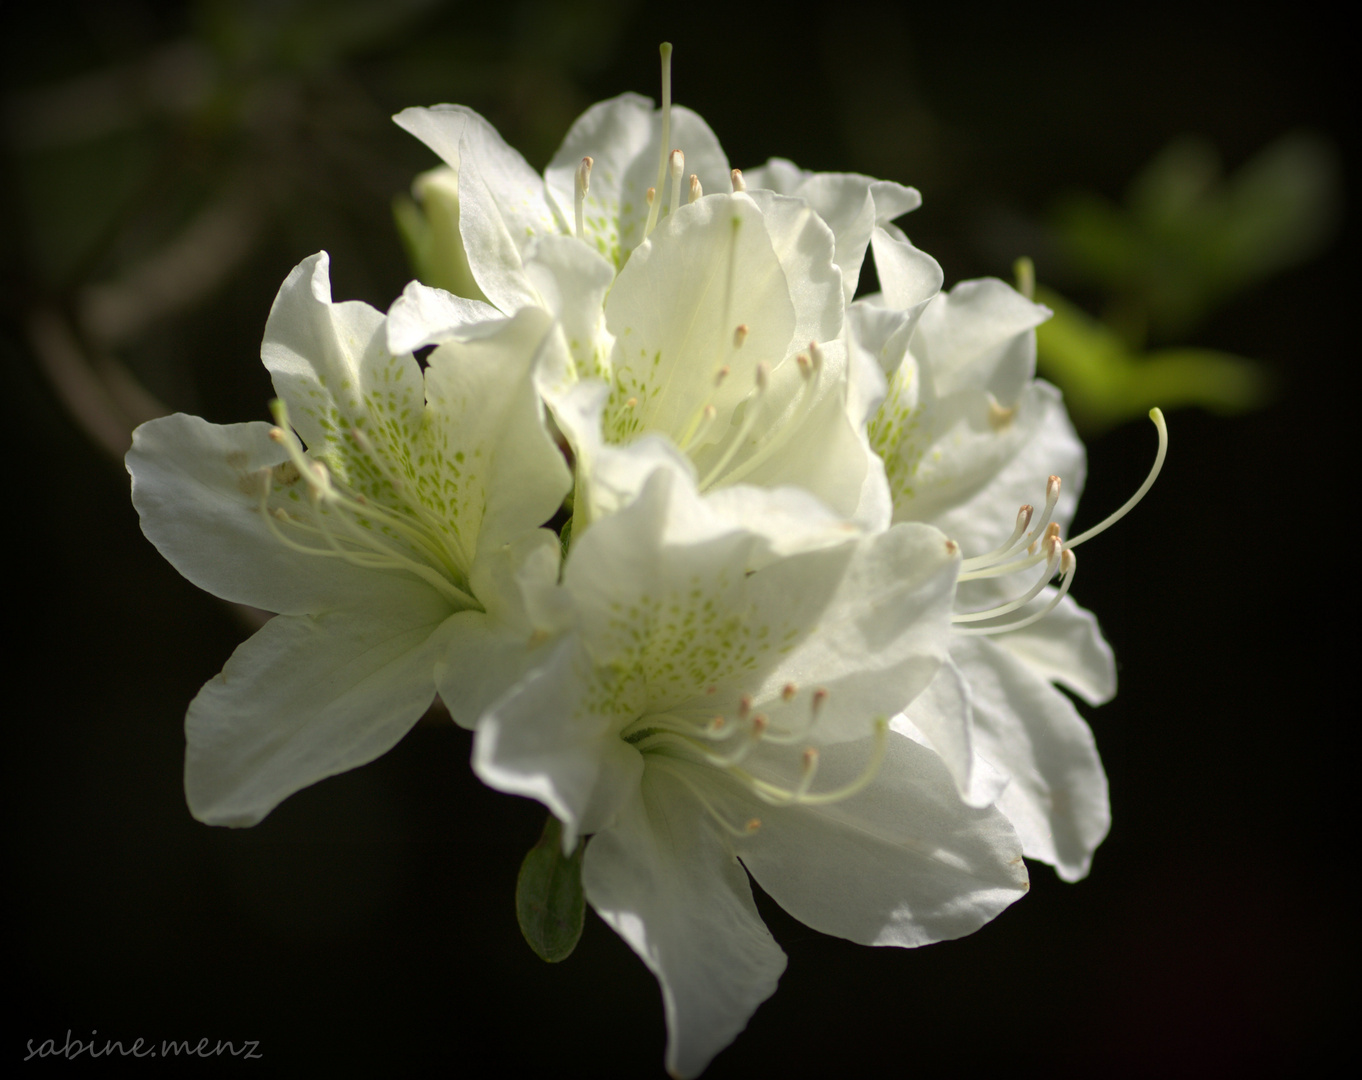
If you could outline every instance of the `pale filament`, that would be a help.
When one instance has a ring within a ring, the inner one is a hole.
[[[1033,624],[1052,612],[1069,590],[1076,570],[1076,558],[1071,549],[1103,532],[1129,513],[1145,496],[1159,475],[1166,457],[1168,442],[1167,427],[1160,409],[1154,407],[1149,415],[1157,430],[1159,441],[1154,463],[1141,486],[1119,509],[1092,528],[1066,543],[1060,539],[1058,523],[1051,520],[1060,492],[1060,478],[1052,475],[1047,482],[1047,498],[1041,524],[1029,533],[1024,533],[1032,518],[1031,506],[1021,506],[1013,533],[1006,542],[992,552],[963,561],[959,581],[1004,576],[1025,570],[1043,560],[1045,564],[1043,575],[1024,596],[982,611],[954,614],[952,619],[958,633],[976,635],[1008,632]],[[1011,623],[987,626],[962,626],[958,624],[981,622],[1005,616],[1023,607],[1038,596],[1057,571],[1061,574],[1058,588],[1045,607]],[[1012,559],[1024,546],[1033,553],[1025,557]],[[1037,534],[1043,529],[1043,534],[1037,546]]]
[[[667,149],[670,143],[671,113],[671,57],[673,49],[671,43],[664,43],[659,47],[662,65],[662,96],[661,109],[662,115],[661,150],[656,182],[654,186],[655,197],[649,202],[649,212],[644,232],[645,239],[650,235],[656,225],[660,208],[660,200],[655,196],[662,191],[666,173],[668,153]]]
[[[594,161],[590,156],[585,156],[576,171],[575,178],[575,217],[576,235],[578,239],[585,240],[584,215],[584,205],[586,196],[589,192],[590,177]]]
[[[269,508],[268,501],[273,492],[274,472],[268,467],[259,471],[261,486],[259,509],[270,533],[287,548],[304,554],[343,559],[352,565],[374,569],[395,569],[410,572],[462,606],[478,606],[473,597],[452,582],[450,575],[459,573],[438,539],[395,514],[337,486],[322,461],[308,460],[297,438],[286,425],[272,428],[269,437],[286,451],[288,459],[306,485],[313,510],[310,522],[289,514],[282,508]],[[374,528],[365,528],[361,522],[371,522],[408,541],[420,553],[449,572],[443,572],[398,548]],[[282,523],[303,534],[321,538],[324,548],[298,542],[283,532]],[[287,412],[281,401],[275,404],[275,416],[287,423]],[[394,479],[381,469],[380,474],[392,484]],[[339,537],[333,524],[341,530]]]
[[[771,805],[827,805],[853,796],[874,780],[883,762],[889,738],[889,724],[883,716],[873,722],[874,746],[864,767],[848,784],[817,793],[813,789],[821,756],[816,748],[807,744],[800,755],[799,779],[788,785],[760,778],[741,766],[760,744],[792,742],[775,735],[772,724],[763,712],[753,712],[751,699],[745,695],[738,700],[735,723],[721,715],[715,716],[709,705],[642,716],[622,730],[621,737],[649,754],[649,760],[683,781],[710,814],[732,835],[742,835],[754,828],[752,820],[740,827],[728,821],[690,778],[695,774],[681,764],[687,761],[720,770],[755,797]],[[806,731],[796,736],[801,739],[814,724],[829,694],[820,687],[811,694]],[[780,694],[782,702],[791,703],[799,693],[796,684],[787,684]],[[725,753],[716,752],[715,743],[736,738],[736,744]]]

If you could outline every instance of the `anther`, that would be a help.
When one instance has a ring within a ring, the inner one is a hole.
[[[714,385],[717,389],[722,384],[731,372],[729,365],[723,365],[716,370],[714,381]]]
[[[689,181],[689,193],[688,202],[692,204],[699,200],[703,194],[702,186],[697,174],[691,174]]]
[[[770,372],[769,365],[763,361],[757,363],[755,370],[755,379],[757,390],[762,393],[766,390],[769,383],[769,376]]]
[[[797,694],[797,685],[792,682],[787,684],[782,688],[781,695],[782,699],[786,702],[791,701]]]
[[[657,190],[656,187],[649,187],[645,194],[645,199],[647,204],[651,209],[655,203]]]
[[[751,696],[747,694],[740,696],[738,707],[738,717],[744,720],[751,711],[753,703]]]
[[[809,345],[809,355],[813,371],[816,373],[821,370],[824,360],[823,349],[815,342],[811,341]]]
[[[812,377],[813,371],[812,361],[807,353],[799,353],[796,358],[797,365],[801,374],[806,380]]]
[[[731,177],[732,188],[734,193],[743,192],[747,191],[747,186],[740,170],[735,168],[731,170],[730,179]]]
[[[669,210],[673,213],[680,207],[680,184],[684,169],[684,153],[679,149],[673,149],[669,157],[669,170],[671,181]]]
[[[638,398],[631,396],[624,404],[624,408],[630,410],[634,409],[638,404]]]
[[[733,342],[734,349],[741,349],[750,333],[750,327],[746,324],[740,324],[734,329]]]
[[[815,716],[826,702],[829,696],[829,691],[824,688],[817,688],[811,696],[811,711]]]
[[[594,162],[590,156],[585,156],[576,171],[575,196],[575,214],[576,234],[579,239],[585,239],[584,231],[584,202],[589,189],[590,176]]]
[[[757,831],[761,828],[762,822],[760,818],[754,817],[746,821],[745,828],[748,833],[753,833]]]

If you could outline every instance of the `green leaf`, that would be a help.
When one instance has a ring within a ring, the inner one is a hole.
[[[1152,405],[1167,409],[1196,405],[1222,415],[1233,415],[1265,406],[1271,398],[1274,384],[1270,372],[1258,362],[1215,350],[1187,347],[1164,348],[1141,354],[1129,348],[1118,334],[1053,291],[1038,286],[1034,298],[1052,309],[1054,316],[1037,329],[1038,371],[1060,387],[1075,423],[1087,435],[1095,434],[1147,413]]]
[[[585,842],[580,840],[571,855],[563,855],[561,823],[550,813],[539,841],[524,857],[517,881],[516,898],[517,916],[522,933],[533,951],[546,962],[555,963],[567,958],[576,946],[583,929],[585,904],[581,883],[581,866]]]

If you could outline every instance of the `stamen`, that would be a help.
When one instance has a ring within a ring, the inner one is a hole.
[[[726,769],[733,768],[742,762],[761,741],[767,730],[769,722],[763,713],[753,714],[747,738],[731,754],[723,756],[709,754],[706,759],[710,764]]]
[[[1135,493],[1121,508],[1098,524],[1070,541],[1067,547],[1072,548],[1098,535],[1129,513],[1143,498],[1152,486],[1160,472],[1166,456],[1168,441],[1166,424],[1161,410],[1157,407],[1150,410],[1149,417],[1156,427],[1158,433],[1159,443],[1154,464],[1142,485]]]
[[[972,635],[1000,634],[1019,629],[1032,624],[1044,618],[1057,606],[1067,593],[1076,569],[1076,557],[1069,548],[1064,548],[1061,558],[1062,575],[1056,594],[1044,608],[1020,620],[1006,625],[990,627],[959,627],[954,631],[959,634]]]
[[[782,688],[781,697],[783,701],[788,702],[792,700],[797,694],[798,690],[796,684],[792,682],[787,684]]]
[[[679,149],[674,149],[669,156],[670,190],[670,197],[669,212],[674,213],[680,207],[681,179],[684,172],[684,153]]]
[[[594,162],[590,156],[584,156],[576,172],[575,197],[575,215],[576,235],[578,239],[585,239],[584,220],[584,206],[585,198],[589,191],[590,176]]]
[[[671,57],[673,49],[671,43],[665,42],[659,47],[662,65],[662,124],[660,145],[661,149],[656,183],[653,192],[654,197],[649,200],[649,211],[644,233],[645,239],[650,235],[656,225],[660,206],[655,196],[657,191],[662,189],[666,173],[667,159],[667,149],[670,143],[671,111]]]
[[[802,775],[798,786],[795,791],[794,801],[799,801],[807,795],[817,772],[819,757],[817,749],[813,747],[809,747],[804,750],[802,761]]]
[[[734,329],[733,342],[733,348],[736,350],[741,349],[749,335],[750,329],[747,324],[740,324]]]
[[[747,186],[740,170],[735,168],[731,170],[730,176],[732,185],[732,189],[734,193],[743,192],[747,191]]]
[[[1019,510],[1014,530],[1007,540],[997,548],[983,555],[964,559],[962,563],[962,571],[978,566],[986,566],[998,559],[1007,557],[1015,550],[1013,546],[1024,534],[1032,518],[1033,507],[1025,503]]]
[[[1063,548],[1056,526],[1054,535],[1047,534],[1044,545],[1047,553],[1044,572],[1031,589],[1022,597],[979,612],[957,613],[952,615],[952,622],[959,623],[981,621],[1002,616],[1022,607],[1037,596],[1054,575],[1061,559]]]
[[[886,718],[880,717],[875,720],[875,745],[867,765],[854,780],[840,788],[811,795],[803,784],[794,789],[786,789],[758,778],[740,769],[734,770],[734,774],[750,786],[753,793],[763,800],[774,805],[797,803],[801,805],[827,805],[844,800],[858,793],[872,782],[883,764],[888,744],[889,724]],[[804,759],[808,763],[807,751]]]
[[[698,201],[702,197],[703,193],[702,187],[697,174],[691,174],[689,181],[689,192],[688,203],[692,204]]]
[[[745,400],[747,404],[743,421],[738,431],[720,457],[719,461],[711,468],[700,484],[701,491],[707,489],[729,464],[745,443],[756,424],[766,390],[769,384],[769,366],[764,362],[758,362],[755,371],[755,387]]]

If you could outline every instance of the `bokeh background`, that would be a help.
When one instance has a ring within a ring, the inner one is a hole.
[[[1343,1005],[1330,986],[1350,971],[1353,861],[1344,842],[1355,700],[1341,695],[1354,649],[1346,553],[1313,546],[1349,540],[1357,423],[1352,389],[1356,213],[1345,189],[1357,148],[1344,37],[1300,4],[1270,20],[1205,14],[1193,5],[1117,12],[1092,4],[1051,9],[917,3],[698,7],[631,2],[55,2],[5,2],[2,57],[4,390],[10,427],[7,690],[6,817],[12,1009],[7,1057],[50,1038],[259,1039],[258,1073],[351,1075],[439,1069],[451,1075],[662,1075],[661,995],[642,963],[592,914],[576,954],[556,967],[538,962],[520,938],[511,902],[518,865],[543,823],[539,807],[482,789],[467,767],[470,737],[433,716],[379,762],[296,795],[253,831],[212,830],[189,819],[180,786],[184,706],[251,629],[239,614],[183,582],[140,535],[119,456],[131,424],[170,407],[225,422],[264,417],[270,389],[257,355],[268,305],[289,268],[321,247],[332,252],[335,294],[386,308],[412,274],[393,223],[393,203],[435,159],[387,119],[403,106],[454,100],[478,108],[539,168],[586,104],[630,89],[657,96],[657,43],[674,41],[676,99],[705,115],[737,166],[786,155],[807,168],[861,171],[918,185],[925,205],[901,224],[957,280],[1010,273],[1018,255],[1093,315],[1125,318],[1064,239],[1065,208],[1098,199],[1117,207],[1150,159],[1182,136],[1202,137],[1232,173],[1282,137],[1301,132],[1324,157],[1306,243],[1162,341],[1254,358],[1276,386],[1270,403],[1232,416],[1192,407],[1170,413],[1170,464],[1139,512],[1086,548],[1075,595],[1098,614],[1121,663],[1121,693],[1090,717],[1110,777],[1114,825],[1088,880],[1070,887],[1035,865],[1030,895],[971,938],[911,952],[865,949],[812,932],[757,897],[791,963],[778,991],[706,1075],[1246,1075],[1310,1070],[1340,1031]],[[1078,527],[1097,521],[1140,483],[1154,448],[1148,423],[1111,423],[1090,442],[1090,476]],[[1305,572],[1319,559],[1340,563],[1345,588]]]

